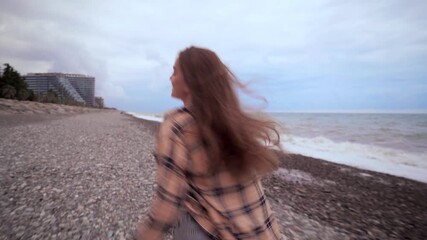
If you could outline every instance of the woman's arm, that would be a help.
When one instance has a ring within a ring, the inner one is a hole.
[[[161,239],[163,233],[169,229],[175,222],[184,203],[188,189],[188,184],[185,178],[185,169],[188,161],[185,146],[181,140],[178,132],[174,130],[177,123],[168,119],[160,128],[159,136],[157,142],[156,156],[157,166],[156,176],[157,182],[157,187],[156,194],[152,203],[150,211],[147,218],[143,223],[139,229],[139,240],[148,239],[150,240]]]

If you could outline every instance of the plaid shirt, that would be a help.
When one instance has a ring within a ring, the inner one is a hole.
[[[141,239],[161,239],[163,232],[167,231],[176,221],[183,211],[187,211],[213,239],[281,239],[280,230],[265,196],[259,179],[254,179],[243,183],[236,180],[226,169],[222,169],[213,175],[208,173],[209,160],[201,140],[195,120],[188,109],[183,108],[174,111],[167,115],[160,128],[157,144],[156,154],[157,168],[157,190],[148,217],[141,226],[139,233]]]

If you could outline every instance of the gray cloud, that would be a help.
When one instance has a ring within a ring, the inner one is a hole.
[[[426,81],[427,71],[424,67],[427,62],[427,18],[424,13],[427,9],[427,2],[423,1],[328,1],[305,2],[297,1],[248,1],[243,4],[231,1],[209,2],[191,1],[129,1],[124,2],[106,0],[102,2],[91,0],[62,1],[46,0],[39,1],[5,0],[0,11],[0,62],[9,62],[23,73],[30,71],[52,71],[75,72],[93,75],[97,78],[97,92],[105,97],[107,103],[118,106],[135,110],[139,105],[132,102],[155,100],[160,112],[176,103],[168,99],[170,91],[169,76],[177,51],[191,44],[213,48],[233,70],[244,80],[254,81],[256,90],[270,98],[271,107],[277,109],[307,106],[296,102],[302,100],[314,103],[319,99],[325,99],[322,108],[342,107],[323,97],[331,85],[338,86],[343,95],[356,96],[359,92],[366,101],[348,99],[342,104],[350,108],[366,107],[364,102],[375,101],[373,95],[382,93],[382,86],[398,76],[398,82],[406,81],[404,85],[398,85],[385,93],[388,97],[399,93],[400,89],[406,85],[415,86],[417,81]],[[402,95],[400,102],[410,105],[427,107],[427,101],[423,98],[416,99]],[[365,88],[373,89],[374,94],[363,92]],[[149,108],[141,106],[140,111]],[[284,103],[294,103],[293,107]]]

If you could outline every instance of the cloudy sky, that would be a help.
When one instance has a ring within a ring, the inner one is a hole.
[[[22,74],[30,72],[59,72],[88,74],[96,77],[96,95],[102,96],[108,106],[127,111],[150,112],[161,112],[181,104],[170,98],[171,88],[169,78],[177,53],[191,44],[213,49],[243,82],[250,82],[251,89],[268,100],[268,111],[427,111],[427,13],[427,0],[342,1],[317,0],[313,1],[285,0],[248,1],[218,0],[213,1],[119,0],[36,0],[2,0],[0,11],[0,63],[9,63]],[[260,104],[245,98],[245,102],[250,105]]]

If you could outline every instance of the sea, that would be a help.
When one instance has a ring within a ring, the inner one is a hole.
[[[281,124],[281,144],[286,151],[355,167],[389,174],[427,183],[427,114],[422,113],[304,113],[275,112],[267,114]],[[162,114],[154,113],[129,113],[137,117],[154,121],[162,121]]]

